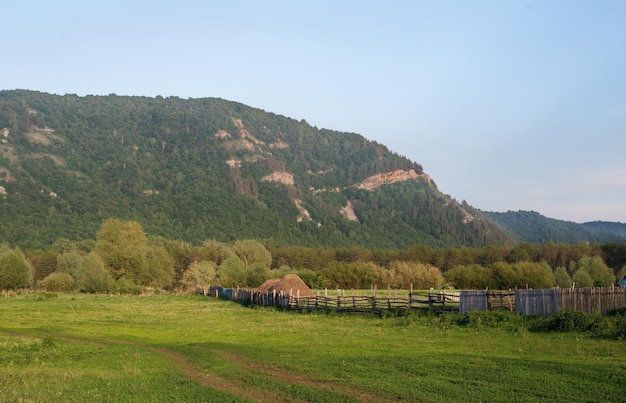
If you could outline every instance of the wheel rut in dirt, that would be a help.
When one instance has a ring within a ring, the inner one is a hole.
[[[257,402],[276,402],[277,398],[273,393],[238,381],[221,377],[200,368],[189,360],[185,355],[169,348],[149,345],[130,340],[99,337],[82,337],[40,329],[32,329],[27,332],[11,331],[0,329],[1,332],[14,337],[40,336],[56,338],[66,343],[103,346],[112,345],[126,345],[153,352],[166,358],[178,372],[195,381],[210,388],[216,389]],[[232,352],[214,348],[193,346],[208,351],[238,367],[255,374],[284,383],[306,386],[317,389],[321,389],[365,402],[384,402],[392,400],[374,394],[369,394],[347,386],[325,381],[311,379],[272,365],[250,360],[243,356]]]

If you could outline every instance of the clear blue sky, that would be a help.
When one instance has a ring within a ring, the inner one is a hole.
[[[10,1],[2,5],[0,89],[28,89],[56,93],[178,96],[182,98],[221,97],[307,122],[317,127],[356,132],[422,164],[443,192],[487,211],[534,210],[550,217],[578,222],[601,220],[626,222],[626,1],[531,0],[527,1],[382,1],[352,0],[216,1],[43,1]]]

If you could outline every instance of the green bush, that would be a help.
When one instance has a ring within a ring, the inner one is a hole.
[[[528,319],[518,314],[505,310],[481,311],[475,310],[467,313],[448,313],[441,316],[442,323],[445,325],[454,325],[463,327],[478,328],[507,328],[516,329],[525,325]]]
[[[66,273],[62,273],[54,272],[45,277],[40,283],[40,287],[48,291],[53,292],[65,292],[74,290],[75,286],[75,280],[70,274]]]
[[[613,338],[620,340],[626,340],[626,307],[623,308],[615,309],[608,314],[608,318],[613,324],[612,334]]]
[[[548,329],[561,332],[577,332],[600,331],[605,330],[608,326],[608,322],[607,318],[601,315],[592,315],[581,311],[567,310],[563,310],[549,318],[549,324]]]
[[[137,295],[141,293],[142,287],[137,285],[131,280],[125,278],[121,278],[115,282],[115,291],[121,294]]]

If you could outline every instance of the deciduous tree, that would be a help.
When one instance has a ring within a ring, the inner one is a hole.
[[[32,267],[23,254],[20,249],[10,249],[0,247],[0,289],[9,289],[11,290],[28,287],[32,284],[33,274]]]
[[[137,284],[141,284],[148,271],[146,257],[148,241],[147,237],[139,223],[134,221],[123,221],[116,219],[109,219],[105,221],[96,235],[96,251],[102,258],[106,266],[116,281],[125,278]]]
[[[68,252],[62,253],[57,255],[56,262],[56,272],[69,274],[75,276],[78,269],[83,261],[83,257],[77,251],[73,250]]]
[[[84,258],[75,276],[76,278],[76,284],[79,289],[84,292],[95,293],[102,293],[112,291],[114,284],[114,280],[109,272],[105,267],[105,265],[102,259],[96,251],[92,252]]]
[[[565,268],[561,266],[557,267],[554,273],[555,283],[558,287],[565,288],[570,288],[572,285],[572,280],[566,268]]]
[[[57,253],[53,250],[49,250],[44,252],[36,254],[29,259],[34,269],[34,281],[38,281],[42,280],[52,273],[57,270]]]
[[[216,278],[216,266],[214,262],[205,260],[203,261],[191,263],[183,275],[180,283],[182,288],[187,291],[195,289],[197,287],[201,287],[206,290],[210,284],[214,282]]]
[[[445,272],[444,277],[458,289],[484,289],[492,286],[493,284],[489,270],[481,265],[475,264],[470,265],[459,265]]]
[[[137,282],[138,284],[161,288],[172,288],[175,274],[174,269],[174,259],[163,246],[152,246],[147,248],[146,255],[147,270],[143,278]]]
[[[219,282],[222,286],[228,287],[239,286],[246,286],[246,281],[245,264],[237,255],[232,255],[224,260],[217,270],[217,274]]]
[[[551,268],[545,261],[540,263],[534,262],[518,262],[513,265],[516,279],[516,286],[519,288],[529,287],[530,288],[543,289],[552,287],[554,283],[554,276]]]
[[[385,272],[384,281],[387,280],[388,285],[393,288],[400,289],[408,289],[412,283],[414,289],[421,289],[438,288],[445,285],[445,280],[440,270],[432,265],[416,262],[410,262],[394,261],[389,264],[389,269]]]
[[[582,269],[589,275],[592,281],[591,285],[585,285],[589,287],[593,286],[598,287],[604,287],[613,285],[615,281],[615,277],[613,272],[603,261],[599,256],[583,256],[578,261],[570,263],[570,271],[574,273]],[[583,277],[583,282],[586,282],[586,278]]]
[[[585,268],[580,268],[573,274],[572,279],[574,283],[575,287],[579,288],[592,287],[593,285],[593,280]]]

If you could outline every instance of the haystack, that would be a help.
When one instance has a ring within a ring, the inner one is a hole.
[[[273,287],[282,280],[280,279],[268,279],[258,287],[253,290],[254,292],[259,293],[264,293],[271,292],[272,288]]]
[[[253,291],[257,293],[271,293],[275,291],[277,294],[281,292],[295,296],[299,295],[301,297],[313,297],[315,296],[313,292],[299,276],[295,274],[289,274],[280,279],[271,279],[266,281],[260,286]]]

